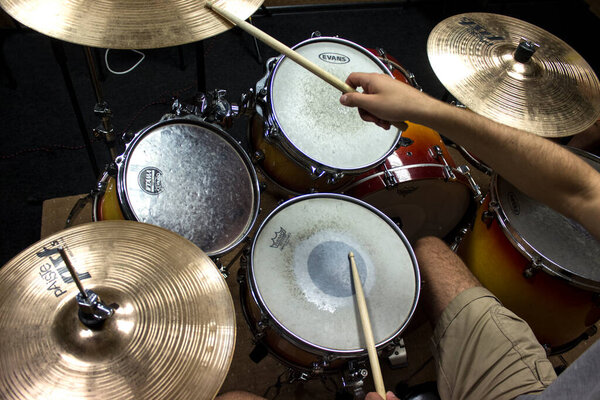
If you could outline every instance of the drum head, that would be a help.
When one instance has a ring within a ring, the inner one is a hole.
[[[400,136],[397,129],[384,130],[372,123],[363,122],[356,109],[341,105],[339,101],[341,95],[340,91],[284,56],[275,67],[270,84],[271,109],[282,133],[297,151],[319,165],[338,170],[365,170],[377,164],[392,152]],[[344,81],[351,72],[363,72],[390,73],[382,63],[364,48],[346,40],[334,38],[320,38],[306,41],[293,48],[302,55],[322,68]]]
[[[363,351],[365,344],[354,293],[348,254],[353,251],[363,286],[376,345],[388,342],[403,330],[415,309],[420,286],[418,269],[413,252],[400,231],[382,214],[361,201],[340,195],[304,195],[286,202],[271,213],[261,227],[254,242],[251,257],[250,280],[255,298],[279,328],[302,345],[328,352],[345,353],[358,353]]]
[[[249,160],[239,145],[225,133],[208,124],[187,120],[172,120],[155,125],[140,133],[128,148],[119,169],[119,196],[124,210],[128,218],[162,227],[173,231],[190,240],[210,256],[220,254],[232,248],[244,238],[254,223],[258,210],[258,180]]]
[[[509,239],[518,245],[521,251],[525,250],[533,258],[540,258],[548,272],[561,276],[576,285],[589,289],[600,291],[600,243],[584,228],[576,222],[560,214],[547,206],[537,202],[522,193],[503,178],[496,176],[494,195],[500,207],[502,216],[505,220],[505,230],[509,235]],[[578,152],[581,158],[588,162],[591,166],[600,172],[600,160],[592,155],[586,156]]]

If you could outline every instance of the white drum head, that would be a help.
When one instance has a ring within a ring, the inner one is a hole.
[[[498,212],[508,238],[531,258],[539,258],[546,270],[564,278],[573,284],[591,290],[600,291],[600,242],[593,237],[583,226],[524,194],[503,178],[495,175],[492,189],[492,199],[498,202],[499,208]],[[600,172],[600,158],[580,150],[571,149],[596,170]]]
[[[413,252],[400,231],[387,218],[365,203],[343,195],[305,195],[288,201],[271,213],[259,230],[252,249],[250,280],[255,297],[261,306],[280,328],[303,345],[329,352],[344,353],[362,352],[365,344],[353,288],[348,253],[353,251],[363,286],[376,345],[388,342],[404,329],[416,307],[420,285],[418,269]]]
[[[258,210],[259,193],[257,179],[249,161],[227,135],[210,126],[184,120],[173,120],[153,126],[136,138],[125,154],[123,165],[119,171],[119,196],[130,219],[163,227],[177,233],[191,241],[210,256],[220,254],[232,248],[246,236],[254,223]]]
[[[392,151],[400,136],[397,129],[384,130],[371,123],[364,122],[359,116],[357,109],[344,106],[339,103],[340,91],[285,56],[279,62],[275,68],[270,86],[270,95],[272,111],[283,134],[292,145],[302,154],[320,165],[340,170],[364,170],[375,165]],[[351,42],[334,38],[326,38],[302,43],[295,47],[296,51],[320,67],[344,81],[351,72],[364,72],[389,73],[377,59],[365,49]]]

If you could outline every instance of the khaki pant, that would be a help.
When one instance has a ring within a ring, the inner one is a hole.
[[[432,347],[438,374],[438,390],[442,399],[511,399],[524,393],[536,393],[545,389],[556,377],[554,370],[543,349],[526,323],[506,308],[484,287],[474,287],[461,292],[445,309],[435,329],[432,339]]]

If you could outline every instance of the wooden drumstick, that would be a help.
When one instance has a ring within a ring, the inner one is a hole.
[[[206,6],[229,20],[236,25],[274,49],[288,57],[300,65],[338,89],[344,93],[355,92],[356,90],[332,74],[326,71],[289,47],[247,22],[239,18],[233,14],[216,5],[211,1],[207,1]]]
[[[253,25],[245,21],[224,9],[214,4],[215,2],[208,0],[206,6],[219,14],[250,34],[263,42],[269,46],[297,63],[312,73],[316,75],[339,90],[343,93],[347,93],[356,92],[356,90],[342,80],[320,67],[289,47],[257,28]],[[391,123],[401,131],[405,131],[409,126],[404,122]]]
[[[353,252],[349,252],[349,257],[351,266],[354,285],[359,312],[364,335],[376,391],[383,399],[386,399],[386,393],[374,340],[372,330],[362,286],[356,265]]]

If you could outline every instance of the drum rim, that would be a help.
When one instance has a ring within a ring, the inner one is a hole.
[[[496,215],[500,228],[509,242],[525,257],[532,262],[539,259],[539,266],[545,272],[551,275],[565,280],[572,285],[585,290],[590,290],[596,292],[600,292],[600,282],[592,280],[566,270],[560,265],[556,263],[536,249],[513,225],[508,216],[504,211],[501,204],[498,191],[498,179],[501,178],[496,172],[492,174],[490,186],[490,207]],[[591,159],[600,163],[600,157],[595,156],[582,150],[563,146],[577,154]]]
[[[209,252],[204,250],[209,257],[218,257],[225,254],[233,249],[240,243],[245,240],[256,223],[260,209],[260,189],[258,176],[249,156],[239,143],[229,134],[219,127],[200,119],[189,117],[178,117],[176,118],[166,118],[148,126],[139,131],[130,142],[126,144],[126,148],[123,153],[116,157],[115,162],[117,167],[116,186],[119,204],[124,215],[127,219],[138,221],[130,205],[129,198],[124,182],[125,178],[125,172],[129,163],[129,156],[134,150],[142,139],[147,134],[157,128],[168,125],[185,124],[196,125],[206,129],[219,136],[233,147],[244,163],[252,181],[252,189],[254,194],[253,209],[246,229],[239,234],[237,239],[231,242],[220,251]],[[164,230],[169,228],[162,227]]]
[[[413,249],[406,237],[399,227],[392,222],[390,218],[376,208],[361,200],[347,195],[335,193],[312,193],[295,197],[286,201],[279,205],[266,217],[257,230],[251,245],[249,261],[246,273],[246,280],[250,286],[250,293],[260,311],[269,320],[269,325],[281,335],[287,338],[298,347],[310,353],[327,356],[334,355],[341,358],[367,354],[366,348],[350,350],[339,350],[313,344],[295,334],[273,316],[257,288],[257,284],[255,276],[252,272],[254,268],[254,251],[260,234],[268,222],[280,211],[298,202],[315,198],[326,198],[347,201],[360,205],[373,212],[384,220],[398,235],[404,244],[412,262],[412,266],[415,274],[415,295],[409,312],[403,324],[390,336],[380,343],[376,343],[376,347],[381,348],[388,344],[396,338],[405,330],[415,313],[420,296],[421,282],[420,269]]]
[[[357,174],[365,172],[378,165],[393,153],[397,147],[403,131],[398,129],[396,138],[388,151],[377,160],[367,165],[358,168],[346,169],[320,163],[296,148],[286,133],[281,127],[281,123],[277,115],[273,102],[273,83],[276,75],[282,63],[287,57],[284,55],[279,55],[272,70],[267,78],[268,96],[268,114],[265,119],[272,127],[276,127],[278,133],[276,142],[299,166],[309,169],[322,170],[332,174],[345,173]],[[349,40],[337,37],[325,36],[319,36],[307,39],[299,43],[291,48],[295,50],[303,46],[316,42],[327,42],[327,41],[340,43],[356,49],[372,60],[376,65],[380,67],[383,73],[393,77],[393,75],[389,68],[377,57],[366,48],[356,43]]]

